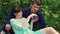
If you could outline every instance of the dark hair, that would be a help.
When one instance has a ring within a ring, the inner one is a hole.
[[[12,10],[13,15],[14,13],[18,13],[23,10],[22,9],[21,7],[20,7],[14,7]]]
[[[31,4],[33,5],[36,4],[39,6],[40,6],[40,0],[33,0]]]

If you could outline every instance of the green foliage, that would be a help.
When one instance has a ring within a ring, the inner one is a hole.
[[[47,25],[47,27],[50,26],[54,27],[56,30],[60,32],[60,0],[41,0],[40,11],[43,13],[45,21]],[[0,30],[1,32],[2,25],[5,24],[6,20],[7,13],[10,11],[11,11],[12,8],[16,6],[20,6],[25,8],[29,8],[32,0],[0,0]],[[37,27],[38,27],[38,26],[37,25]]]
[[[42,0],[44,1],[41,0],[42,6],[41,4],[41,9],[43,12],[47,26],[51,26],[55,28],[56,30],[60,32],[59,28],[60,30],[60,1],[59,3],[60,0]]]

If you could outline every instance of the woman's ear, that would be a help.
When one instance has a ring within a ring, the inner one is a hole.
[[[16,13],[13,14],[16,16]]]

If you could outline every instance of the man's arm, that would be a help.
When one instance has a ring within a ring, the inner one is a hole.
[[[41,27],[41,28],[45,28],[46,26],[46,24],[44,20],[44,15],[43,17],[42,13],[38,12],[39,19],[39,23]]]
[[[2,29],[3,31],[7,31],[11,30],[10,24],[10,20],[12,16],[10,15],[12,15],[10,11],[7,15],[6,23],[5,24],[3,28]]]
[[[10,24],[10,19],[13,18],[14,14],[13,16],[12,12],[9,12],[7,16],[6,24]]]

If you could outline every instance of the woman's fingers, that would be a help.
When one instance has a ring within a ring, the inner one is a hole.
[[[34,16],[38,16],[35,14],[31,14],[32,18]]]

